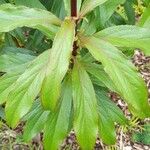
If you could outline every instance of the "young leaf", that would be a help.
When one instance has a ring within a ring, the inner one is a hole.
[[[76,62],[72,73],[73,96],[74,112],[74,128],[77,138],[78,141],[80,145],[83,150],[89,150],[93,148],[96,140],[96,138],[98,127],[97,125],[98,123],[97,105],[95,93],[92,83],[85,69]]]
[[[43,32],[50,37],[54,36],[56,31],[57,31],[57,25],[60,25],[61,21],[55,16],[51,13],[47,11],[43,10],[30,8],[22,6],[19,6],[17,7],[13,5],[7,4],[3,4],[5,5],[0,5],[0,32],[8,32],[18,27],[22,27],[25,26],[33,28],[38,29]]]
[[[72,93],[71,80],[69,76],[68,79],[67,77],[62,85],[62,93],[59,104],[57,106],[56,112],[51,112],[48,117],[48,119],[45,125],[44,132],[44,146],[45,150],[57,150],[60,145],[64,139],[67,135],[69,131],[70,123],[70,118],[72,107]]]
[[[84,16],[98,6],[106,2],[108,0],[84,0],[83,4],[81,8],[81,10],[79,14],[80,17],[83,17]]]
[[[118,92],[125,100],[128,104],[129,108],[134,115],[139,117],[141,118],[150,116],[150,107],[148,103],[148,94],[145,83],[144,82],[137,72],[136,68],[133,65],[120,51],[111,44],[107,42],[94,37],[82,37],[81,40],[84,45],[88,48],[90,52],[96,60],[101,61],[105,71],[109,75],[115,86]]]
[[[150,29],[146,28],[143,28],[135,26],[126,25],[122,25],[120,26],[110,27],[103,30],[95,34],[94,36],[104,40],[108,41],[114,45],[118,47],[125,47],[136,48],[140,48],[145,54],[150,55]]]
[[[6,119],[8,123],[11,127],[15,127],[19,121],[19,119],[23,117],[30,109],[32,105],[34,99],[36,98],[40,91],[44,77],[44,70],[48,60],[48,52],[50,51],[45,51],[45,52],[32,61],[28,67],[23,74],[20,75],[20,76],[14,84],[13,88],[8,96],[8,100],[6,104]],[[12,116],[13,114],[13,118]]]
[[[54,40],[52,49],[51,49],[49,57],[49,62],[47,63],[47,67],[48,66],[45,74],[45,78],[43,83],[41,93],[41,97],[42,103],[45,109],[49,109],[54,110],[56,105],[57,105],[57,100],[59,99],[60,93],[61,83],[68,69],[70,60],[71,53],[73,45],[75,30],[75,25],[74,21],[68,19],[64,21],[60,30],[57,34]]]
[[[44,125],[47,120],[48,114],[51,112],[47,111],[44,111],[40,103],[39,103],[37,107],[35,109],[34,107],[33,114],[31,111],[31,114],[27,121],[24,129],[24,133],[23,136],[25,141],[29,141],[37,135],[35,134],[38,134],[44,127]]]

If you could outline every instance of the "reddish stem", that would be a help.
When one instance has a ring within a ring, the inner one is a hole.
[[[77,17],[77,0],[71,0],[71,16],[73,17]]]
[[[73,17],[77,17],[77,0],[71,0],[71,16]],[[73,48],[72,55],[75,56],[77,55],[77,50],[78,48],[77,43],[78,42],[74,41]],[[77,27],[75,30],[76,30],[75,33],[76,35],[77,31]],[[77,26],[77,22],[76,20],[76,24]]]

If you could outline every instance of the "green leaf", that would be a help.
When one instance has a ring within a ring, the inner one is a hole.
[[[17,55],[19,53],[29,55],[31,55],[31,57],[35,57],[35,55],[36,53],[32,51],[25,48],[21,48],[13,47],[5,46],[1,49],[0,54],[1,55],[6,54],[10,55],[8,54],[16,54]]]
[[[0,46],[3,46],[2,45],[5,41],[5,35],[2,33],[0,33]],[[0,47],[0,48],[1,48],[2,47]]]
[[[32,112],[30,112],[31,114],[26,123],[24,130],[24,132],[23,136],[25,141],[29,141],[33,138],[40,132],[41,132],[44,127],[44,125],[47,120],[48,114],[51,112],[47,111],[44,111],[40,103]]]
[[[16,53],[7,53],[9,52],[5,53],[1,55],[0,56],[0,71],[3,72],[9,72],[13,70],[15,70],[20,67],[25,68],[28,64],[29,62],[35,58],[35,56],[27,54],[21,53],[22,52]]]
[[[41,104],[40,99],[38,98],[36,99],[34,100],[36,101],[34,101],[32,106],[30,110],[22,119],[23,122],[24,120],[24,122],[28,120],[29,120],[29,117],[30,119],[33,115],[33,113],[34,115],[37,110],[36,108],[38,108]]]
[[[143,28],[135,26],[126,25],[122,25],[120,26],[110,27],[103,30],[95,34],[94,36],[107,41],[118,47],[125,47],[136,48],[140,48],[145,54],[150,55],[150,29],[146,28]]]
[[[72,106],[72,95],[71,80],[69,76],[68,78],[66,78],[62,86],[62,92],[60,100],[55,112],[51,112],[45,125],[44,134],[44,146],[45,150],[57,150],[69,132],[70,127],[70,123]]]
[[[83,19],[81,28],[81,32],[83,29],[84,33],[84,34],[88,35],[92,35],[93,34],[97,31],[97,27],[99,24],[99,15],[98,17],[94,11],[90,13],[89,13],[86,18],[87,19]]]
[[[15,4],[18,5],[23,5],[28,7],[35,8],[46,9],[41,3],[39,0],[22,0],[24,1],[19,0],[15,0]]]
[[[133,133],[132,138],[133,142],[139,143],[147,145],[150,145],[150,124],[145,124],[144,127],[143,131],[139,132],[137,132]]]
[[[143,0],[145,5],[148,7],[150,3],[150,1],[148,0]]]
[[[16,70],[15,71],[9,74],[6,74],[1,77],[0,78],[0,104],[1,104],[7,101],[7,99],[8,95],[13,88],[14,86],[14,84],[19,77],[21,73],[20,71]]]
[[[136,18],[135,15],[135,9],[133,7],[133,1],[131,0],[126,0],[125,5],[124,3],[124,7],[128,20],[128,24],[133,25],[134,25],[136,21],[135,18]]]
[[[105,69],[101,66],[97,64],[91,63],[92,64],[88,64],[84,65],[86,70],[88,71],[86,72],[88,72],[93,76],[100,81],[107,87],[113,91],[116,91],[115,87],[109,76],[108,76],[104,70]],[[96,82],[95,84],[97,84]]]
[[[98,127],[98,122],[97,105],[95,93],[92,83],[87,73],[83,67],[77,62],[76,62],[72,72],[73,90],[73,94],[74,114],[74,128],[77,138],[78,141],[80,145],[83,150],[89,150],[93,149],[96,139]]]
[[[125,125],[127,122],[127,120],[124,115],[120,108],[116,106],[116,104],[109,99],[111,98],[108,98],[107,92],[103,90],[96,90],[97,97],[98,101],[99,107],[100,110],[104,108],[106,110],[105,114],[107,114],[112,121],[118,123],[122,125]]]
[[[150,12],[149,14],[150,10],[150,4],[149,7],[146,8],[139,22],[139,26],[146,27],[146,28],[150,28]]]
[[[117,0],[111,1],[113,0],[107,0],[107,2],[106,2],[99,7],[100,23],[104,26],[106,22],[107,20],[108,22],[108,20],[112,15],[116,9],[119,4],[122,4],[126,1],[124,0]]]
[[[25,31],[28,29],[24,28],[18,28],[14,29],[14,30],[9,32],[9,33],[11,37],[14,41],[15,43],[16,41],[15,45],[18,47],[26,47],[24,46],[27,41],[27,37],[25,35]]]
[[[148,103],[148,94],[146,86],[143,79],[142,78],[138,73],[136,69],[132,63],[127,59],[125,55],[124,55],[116,48],[111,44],[107,42],[97,38],[93,37],[81,37],[81,42],[88,48],[90,52],[96,60],[100,61],[104,67],[105,72],[109,75],[115,86],[118,92],[124,99],[128,104],[130,111],[136,116],[141,117],[139,118],[149,117],[150,115],[150,107]]]
[[[6,3],[5,0],[1,0],[0,3],[0,5]]]
[[[55,16],[51,13],[47,11],[39,9],[35,9],[22,6],[19,6],[17,7],[13,5],[7,4],[3,4],[5,5],[0,5],[0,32],[8,32],[18,27],[22,27],[25,26],[33,28],[38,29],[48,36],[50,38],[54,36],[57,31],[58,25],[60,25],[61,21]]]
[[[24,71],[26,69],[30,62],[32,60],[36,57],[32,55],[29,55],[30,51],[26,50],[27,49],[23,49],[8,47],[4,47],[0,53],[1,53],[0,58],[0,71],[3,72],[8,72],[1,77],[0,78],[0,104],[6,102],[8,95],[13,88],[16,81]],[[23,51],[24,50],[26,51]]]
[[[40,55],[30,63],[30,64],[24,72],[24,73],[20,75],[20,76],[14,84],[13,88],[8,96],[8,100],[6,104],[6,119],[8,123],[11,127],[15,127],[19,121],[30,109],[34,100],[37,96],[39,93],[41,89],[42,83],[44,79],[45,67],[47,63],[48,59],[48,55],[49,51],[45,51],[44,53]],[[13,114],[13,118],[12,116]]]
[[[52,41],[46,38],[40,31],[36,30],[33,34],[34,35],[30,35],[27,42],[25,43],[25,47],[29,49],[30,49],[38,54],[41,53],[46,50],[51,48],[52,44]]]
[[[58,100],[60,96],[60,93],[61,83],[68,69],[71,55],[71,50],[72,52],[75,30],[75,25],[73,21],[68,19],[64,21],[60,30],[57,34],[54,40],[52,49],[51,49],[49,57],[49,61],[46,66],[48,66],[45,74],[45,78],[42,86],[41,97],[42,103],[45,109],[49,109],[54,110]]]
[[[80,17],[83,17],[84,16],[98,6],[106,2],[108,0],[84,0],[83,4],[82,5],[81,10],[79,14]]]
[[[102,137],[103,142],[110,145],[114,145],[116,141],[115,127],[113,122],[109,117],[109,115],[105,112],[107,112],[105,108],[106,107],[102,107],[102,109],[99,109],[99,132],[101,139]]]
[[[62,0],[49,0],[51,1],[45,0],[47,1],[42,0],[41,2],[47,9],[48,10],[50,11],[61,19],[64,20],[66,16],[65,10],[64,6],[65,8],[64,4],[64,1]]]
[[[125,118],[123,113],[122,112],[108,97],[106,91],[105,91],[98,89],[96,91],[98,103],[99,117],[99,132],[102,139],[104,143],[109,144],[115,144],[116,138],[116,136],[114,122],[118,123],[123,124],[123,125],[127,123],[127,119]]]

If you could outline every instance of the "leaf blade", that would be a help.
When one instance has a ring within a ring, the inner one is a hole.
[[[85,0],[81,8],[81,10],[79,14],[80,17],[83,17],[84,16],[98,6],[106,2],[108,0]]]
[[[96,37],[107,41],[118,47],[124,47],[139,48],[144,51],[145,54],[150,55],[150,43],[149,45],[150,39],[150,29],[143,28],[135,26],[126,25],[120,26],[110,27],[103,30],[99,32],[94,35]]]
[[[72,52],[74,38],[75,30],[75,26],[74,21],[68,20],[66,20],[63,24],[60,30],[57,34],[54,41],[53,46],[50,52],[48,66],[49,66],[46,71],[45,76],[45,78],[42,86],[41,95],[41,100],[44,108],[54,110],[60,95],[60,91],[61,83],[68,69],[71,55],[71,50]],[[66,34],[67,31],[67,36]]]
[[[23,137],[25,141],[29,141],[36,136],[37,133],[41,132],[41,131],[44,127],[44,125],[47,120],[47,118],[50,112],[48,111],[44,111],[40,103],[35,109],[34,107],[33,113],[31,112],[32,113],[28,119],[25,126],[24,130]]]
[[[35,8],[46,9],[39,0],[24,0],[26,1],[15,0],[15,4],[18,5],[23,5],[29,7]]]
[[[139,26],[147,28],[150,28],[150,12],[149,14],[150,10],[150,5],[145,9],[144,13],[143,13],[141,18],[138,24]]]
[[[95,143],[98,126],[97,105],[94,89],[90,79],[83,67],[82,67],[76,62],[72,73],[73,91],[73,95],[74,113],[74,128],[77,138],[78,141],[82,149],[86,149],[85,150],[93,148]]]
[[[119,0],[111,1],[113,0],[109,0],[100,6],[99,7],[99,13],[101,22],[100,22],[102,25],[103,27],[105,24],[107,20],[108,22],[108,20],[112,15],[119,4],[122,4],[126,1],[124,0]]]
[[[144,117],[148,117],[150,114],[150,107],[148,103],[148,95],[146,86],[142,78],[138,74],[136,69],[130,61],[116,48],[114,46],[107,42],[94,37],[82,37],[81,39],[84,45],[88,48],[90,52],[96,60],[101,61],[105,69],[105,72],[109,75],[113,82],[119,93],[125,100],[128,104],[130,110],[134,115],[142,118]]]
[[[69,76],[65,79],[65,80],[62,86],[62,94],[59,105],[58,106],[56,110],[58,111],[56,112],[51,112],[51,114],[49,116],[44,129],[44,146],[45,150],[54,149],[52,150],[57,150],[61,143],[67,135],[69,131],[70,123],[70,118],[72,106],[72,95],[71,80]]]
[[[8,32],[18,27],[21,27],[25,26],[33,28],[38,29],[45,33],[48,31],[50,32],[50,35],[50,36],[54,36],[51,34],[55,34],[56,27],[60,25],[61,21],[55,16],[51,13],[47,11],[38,9],[30,8],[22,6],[18,6],[18,7],[8,4],[3,4],[5,5],[0,5],[0,32]]]
[[[6,104],[6,119],[9,125],[14,128],[18,123],[21,118],[29,111],[32,105],[35,98],[36,98],[40,91],[44,78],[44,67],[46,64],[48,59],[47,55],[49,51],[45,51],[44,53],[40,55],[35,59],[31,62],[27,69],[22,73],[14,84],[13,88],[9,94],[8,96],[8,100]],[[12,115],[13,113],[13,117],[12,119]]]

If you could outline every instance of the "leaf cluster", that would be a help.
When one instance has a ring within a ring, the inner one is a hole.
[[[44,144],[45,150],[53,150],[58,149],[63,140],[72,129],[74,129],[77,139],[82,149],[89,150],[93,148],[98,134],[106,144],[114,144],[116,140],[115,127],[116,122],[123,125],[128,122],[119,107],[109,99],[108,94],[109,90],[113,91],[120,95],[128,105],[129,109],[134,116],[141,118],[150,117],[150,106],[148,102],[148,91],[145,83],[138,71],[124,51],[124,49],[128,50],[132,54],[134,49],[138,48],[143,51],[146,55],[150,55],[150,9],[149,1],[145,1],[146,8],[142,17],[139,22],[135,26],[135,17],[133,5],[136,1],[122,0],[77,0],[77,16],[71,16],[71,0],[53,0],[49,1],[39,0],[33,0],[19,1],[21,0],[7,1],[2,0],[0,7],[0,71],[2,75],[0,78],[0,104],[5,104],[5,118],[8,124],[12,127],[16,127],[21,120],[27,121],[24,131],[24,139],[27,141],[31,140],[38,132],[44,131]],[[119,4],[124,8],[126,14],[126,18],[116,10]]]

